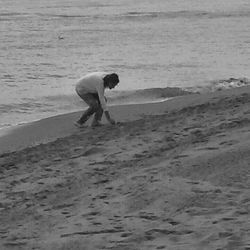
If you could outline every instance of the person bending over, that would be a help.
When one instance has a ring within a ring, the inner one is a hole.
[[[106,117],[109,123],[115,124],[115,120],[112,119],[109,113],[106,102],[107,101],[104,95],[105,88],[113,89],[119,82],[119,76],[115,73],[111,73],[111,74],[103,72],[95,72],[86,75],[79,80],[76,84],[76,92],[80,97],[89,107],[83,114],[78,121],[75,122],[75,125],[80,128],[83,127],[85,122],[94,114],[94,117],[91,126],[95,127],[96,126],[100,126],[101,124],[100,122],[102,118],[103,112],[104,111]]]

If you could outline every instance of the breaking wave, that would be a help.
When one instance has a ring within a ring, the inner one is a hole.
[[[250,80],[247,78],[230,78],[226,79],[220,79],[211,81],[210,83],[205,86],[197,86],[186,88],[185,89],[192,92],[198,92],[202,93],[207,92],[222,91],[220,90],[230,89],[247,86],[248,85],[250,85]]]
[[[109,98],[111,102],[115,104],[132,103],[152,102],[165,100],[171,98],[179,96],[191,94],[194,92],[190,91],[181,89],[183,88],[173,87],[167,87],[165,88],[157,88],[141,89],[137,90],[121,91],[114,91],[110,93]]]

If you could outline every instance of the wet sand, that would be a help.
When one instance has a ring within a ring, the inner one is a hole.
[[[111,107],[111,111],[120,123],[115,126],[106,125],[95,129],[89,128],[79,130],[72,126],[72,122],[80,113],[69,114],[44,120],[21,127],[0,138],[1,151],[0,162],[0,249],[87,249],[142,250],[163,249],[173,250],[186,249],[208,250],[215,249],[250,250],[250,191],[250,87],[236,89],[201,95],[197,94],[173,99],[169,101],[156,104],[135,105]]]

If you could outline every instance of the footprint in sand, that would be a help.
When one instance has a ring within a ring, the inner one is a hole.
[[[219,238],[225,238],[229,237],[233,235],[233,232],[221,232],[218,234]]]
[[[188,181],[185,183],[197,185],[200,184],[198,181]]]
[[[154,221],[159,219],[160,218],[152,213],[141,213],[140,215],[139,213],[139,218],[146,219],[146,220],[150,220]]]
[[[228,141],[224,141],[219,144],[221,145],[230,146],[236,144],[240,142],[236,140],[230,140]]]
[[[99,180],[93,183],[96,185],[103,184],[109,182],[109,179],[102,179],[104,180]]]
[[[23,247],[23,246],[27,245],[27,241],[9,241],[11,242],[7,242],[3,244],[7,247],[16,247],[14,248],[18,247],[18,249],[22,249]]]
[[[92,222],[93,225],[98,226],[102,225],[102,223],[98,222]]]
[[[95,198],[101,199],[105,199],[109,196],[106,194],[102,194],[100,195]]]
[[[181,224],[179,222],[172,220],[174,219],[168,218],[163,220],[165,222],[167,222],[173,226]]]
[[[224,133],[223,133],[222,134],[218,134],[217,137],[224,137],[228,135]]]
[[[90,235],[105,234],[110,234],[123,232],[123,230],[115,229],[104,229],[106,230],[94,231],[83,231],[70,233],[66,234],[62,234],[61,237],[70,237],[74,235]]]
[[[53,170],[54,169],[47,167],[43,169],[45,170],[43,171],[52,172]]]
[[[0,230],[0,238],[7,238],[8,236],[8,232],[9,234],[8,230]]]
[[[218,147],[206,147],[198,149],[199,150],[218,150],[220,148]]]
[[[88,149],[83,152],[76,155],[71,156],[70,159],[78,158],[81,157],[85,157],[100,153],[104,153],[106,150],[105,148],[101,147],[92,147]]]
[[[61,213],[65,215],[71,214],[69,213],[71,212],[66,211],[62,211]]]
[[[189,157],[189,155],[184,154],[182,155],[178,155],[174,157],[173,158],[173,159],[177,159]]]
[[[231,221],[237,219],[233,217],[225,217],[220,220],[225,221]]]
[[[75,205],[72,203],[69,204],[62,204],[52,207],[55,209],[61,209],[71,207]]]
[[[145,238],[150,241],[154,240],[159,237],[162,237],[162,235],[177,236],[182,236],[191,234],[194,232],[191,230],[183,230],[179,231],[173,230],[164,229],[160,229],[156,228],[158,229],[152,229],[148,231],[145,232]]]
[[[243,209],[236,210],[234,213],[235,216],[246,215],[250,214],[249,213],[246,209],[242,208]]]
[[[122,233],[120,236],[120,237],[125,238],[129,237],[130,236],[134,234],[130,232],[125,232],[126,233]]]
[[[57,157],[53,159],[54,162],[58,162],[63,160],[61,157]]]
[[[191,127],[187,127],[183,128],[183,131],[193,130],[198,129],[200,128],[196,126],[189,126]]]

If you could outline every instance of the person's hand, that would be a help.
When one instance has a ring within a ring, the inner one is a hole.
[[[113,120],[110,116],[109,112],[107,110],[104,112],[108,122],[113,125],[116,124],[115,120]]]
[[[110,118],[109,122],[111,123],[109,124],[115,125],[116,123],[116,121]]]

